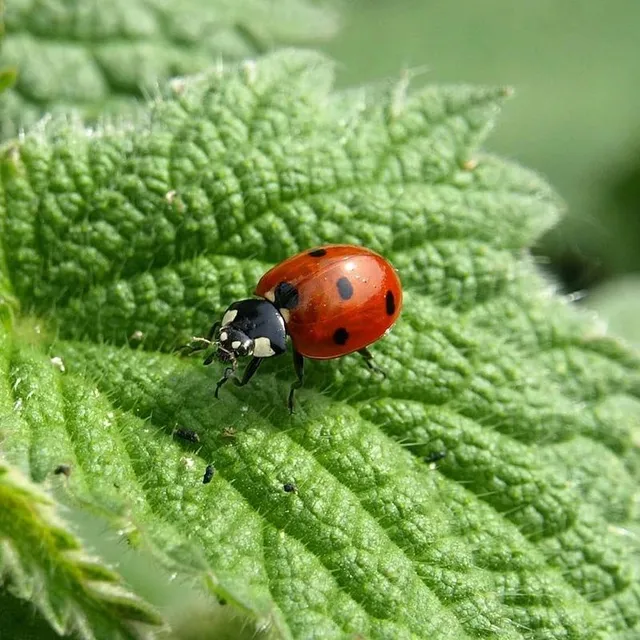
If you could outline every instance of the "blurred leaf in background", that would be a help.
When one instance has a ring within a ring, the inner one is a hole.
[[[399,67],[427,67],[423,77],[431,82],[461,79],[472,82],[514,85],[517,95],[493,136],[490,147],[545,174],[566,200],[569,215],[542,240],[537,251],[552,256],[552,267],[570,290],[586,287],[603,278],[640,267],[640,198],[637,149],[640,144],[640,3],[635,0],[596,2],[541,0],[526,3],[503,0],[454,0],[447,2],[427,2],[421,0],[351,2],[341,32],[325,48],[341,62],[341,81],[348,85],[394,75]],[[623,197],[615,185],[618,174],[631,177]]]
[[[111,638],[115,640],[128,640],[162,628],[163,620],[157,611],[125,585],[120,576],[108,567],[102,558],[89,554],[79,538],[70,530],[67,522],[61,519],[59,506],[40,483],[34,483],[20,471],[7,463],[3,454],[0,458],[0,602],[9,612],[6,622],[0,608],[0,624],[9,637],[21,636],[22,626],[16,623],[24,609],[14,601],[17,597],[31,602],[34,619],[36,611],[61,635],[72,630],[85,639]],[[4,402],[0,408],[2,418],[0,435],[4,438],[11,433],[9,407]],[[7,357],[6,342],[2,339],[2,356]],[[14,624],[16,628],[10,631],[9,624]],[[33,619],[33,628],[39,624]]]
[[[640,349],[640,274],[628,274],[602,284],[593,289],[589,297],[588,306],[598,312],[603,321],[607,322],[609,330],[613,333],[621,336],[633,344],[636,348]]]
[[[21,640],[56,640],[60,637],[43,618],[39,616],[35,607],[31,602],[14,597],[5,591],[0,590],[0,606],[2,629],[0,633],[0,638],[13,638]]]
[[[161,565],[149,548],[133,548],[122,539],[122,532],[114,531],[108,520],[76,506],[73,482],[60,477],[53,487],[62,504],[75,504],[66,510],[66,517],[82,535],[88,546],[119,573],[134,592],[161,610],[172,632],[161,635],[167,640],[204,640],[208,638],[219,640],[259,640],[262,636],[256,628],[255,623],[235,609],[209,597],[192,577],[181,575]],[[36,611],[32,610],[31,617],[37,620]],[[16,615],[16,624],[21,620]]]
[[[630,137],[629,153],[607,172],[607,188],[599,205],[603,218],[606,218],[606,225],[609,230],[605,237],[615,240],[604,244],[609,259],[615,272],[640,271],[640,130]],[[637,117],[640,123],[640,112]],[[638,58],[640,68],[640,54]]]
[[[330,9],[307,0],[192,0],[8,0],[4,13],[5,35],[1,50],[3,66],[14,65],[18,71],[16,86],[0,98],[0,138],[10,137],[37,121],[45,114],[76,112],[84,122],[119,120],[134,117],[140,98],[156,92],[159,84],[171,77],[198,72],[218,62],[255,55],[278,44],[308,42],[329,37],[337,29],[337,15]]]

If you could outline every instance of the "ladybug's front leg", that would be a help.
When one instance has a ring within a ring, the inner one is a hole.
[[[257,357],[253,357],[245,369],[241,380],[234,377],[233,381],[236,386],[242,386],[246,385],[257,371],[264,358]]]
[[[219,390],[234,374],[236,367],[234,361],[234,366],[227,367],[224,372],[223,377],[217,382],[214,395],[217,400],[219,397]]]
[[[232,379],[235,385],[240,387],[246,385],[257,371],[264,358],[253,357],[245,369],[241,380],[234,376],[236,368],[236,364],[234,361],[234,366],[226,368],[223,377],[217,382],[215,393],[215,397],[218,398],[219,389],[230,379]]]
[[[294,368],[297,378],[298,379],[291,384],[288,400],[288,406],[290,414],[294,413],[294,391],[302,387],[304,378],[304,357],[294,349],[293,354],[293,358]]]

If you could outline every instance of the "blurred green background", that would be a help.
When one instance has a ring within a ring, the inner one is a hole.
[[[605,2],[570,0],[537,0],[531,3],[506,0],[450,0],[446,2],[418,0],[353,0],[344,5],[342,30],[324,48],[338,60],[341,86],[397,78],[399,69],[421,69],[415,83],[433,82],[505,84],[516,88],[515,98],[509,102],[487,147],[544,174],[565,200],[568,209],[563,223],[542,240],[535,252],[551,258],[548,268],[562,282],[564,291],[594,290],[629,272],[640,271],[640,3],[636,0],[612,0]],[[624,298],[640,298],[640,287],[627,279],[625,287],[614,287]],[[585,303],[603,304],[613,296],[586,296]]]

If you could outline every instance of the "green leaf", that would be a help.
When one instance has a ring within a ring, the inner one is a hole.
[[[31,0],[10,0],[4,13],[5,33],[0,60],[3,65],[14,65],[19,70],[15,88],[0,98],[0,138],[5,139],[53,112],[67,115],[75,110],[85,122],[135,119],[142,97],[156,94],[158,85],[172,77],[202,71],[218,61],[238,59],[264,51],[279,42],[299,43],[322,39],[334,33],[337,27],[336,13],[325,6],[321,7],[309,0],[181,0],[177,2],[162,0],[114,0],[110,2],[88,2],[84,0],[66,0],[62,2],[35,2]]]
[[[124,588],[118,576],[99,560],[87,554],[77,539],[54,512],[54,503],[47,495],[0,459],[0,585],[7,590],[0,601],[10,602],[7,594],[29,601],[59,634],[74,632],[80,638],[132,638],[149,637],[149,625],[158,625],[162,620],[148,605]],[[3,607],[3,630],[8,631],[13,607]]]
[[[550,290],[528,257],[527,248],[557,220],[558,200],[542,180],[529,171],[478,150],[507,91],[493,88],[442,85],[408,93],[406,79],[387,88],[334,92],[331,63],[311,52],[287,51],[171,84],[135,127],[89,131],[55,122],[3,148],[0,221],[6,278],[19,308],[5,328],[0,349],[0,426],[7,455],[36,481],[45,481],[62,461],[75,469],[68,483],[74,497],[109,517],[132,545],[146,546],[181,576],[192,576],[278,637],[571,638],[630,638],[640,631],[636,495],[640,463],[634,429],[640,419],[640,361]],[[217,402],[212,393],[221,369],[171,354],[172,348],[205,331],[231,301],[249,295],[262,271],[285,256],[321,242],[361,242],[387,256],[399,270],[407,296],[400,322],[373,350],[389,376],[382,382],[354,357],[310,364],[297,415],[289,417],[285,400],[293,375],[288,362],[269,361],[248,388],[226,388]],[[185,442],[173,435],[178,426],[198,431],[199,443]],[[217,470],[211,484],[201,484],[208,463]],[[432,464],[428,456],[443,451],[445,458]]]

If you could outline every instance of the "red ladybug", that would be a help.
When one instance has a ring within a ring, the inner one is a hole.
[[[254,294],[261,297],[234,302],[225,312],[220,322],[213,325],[205,342],[217,349],[203,362],[208,365],[216,358],[229,364],[215,389],[216,398],[221,387],[230,377],[238,387],[247,384],[265,358],[285,353],[287,336],[292,342],[294,364],[297,380],[290,386],[289,409],[293,412],[294,391],[302,386],[304,358],[330,359],[357,352],[364,356],[367,366],[379,371],[372,362],[372,356],[367,347],[385,334],[398,318],[402,303],[402,289],[397,273],[387,260],[367,248],[349,245],[327,245],[302,252],[282,262],[267,272],[258,283]],[[240,380],[234,376],[238,357],[253,356]]]

